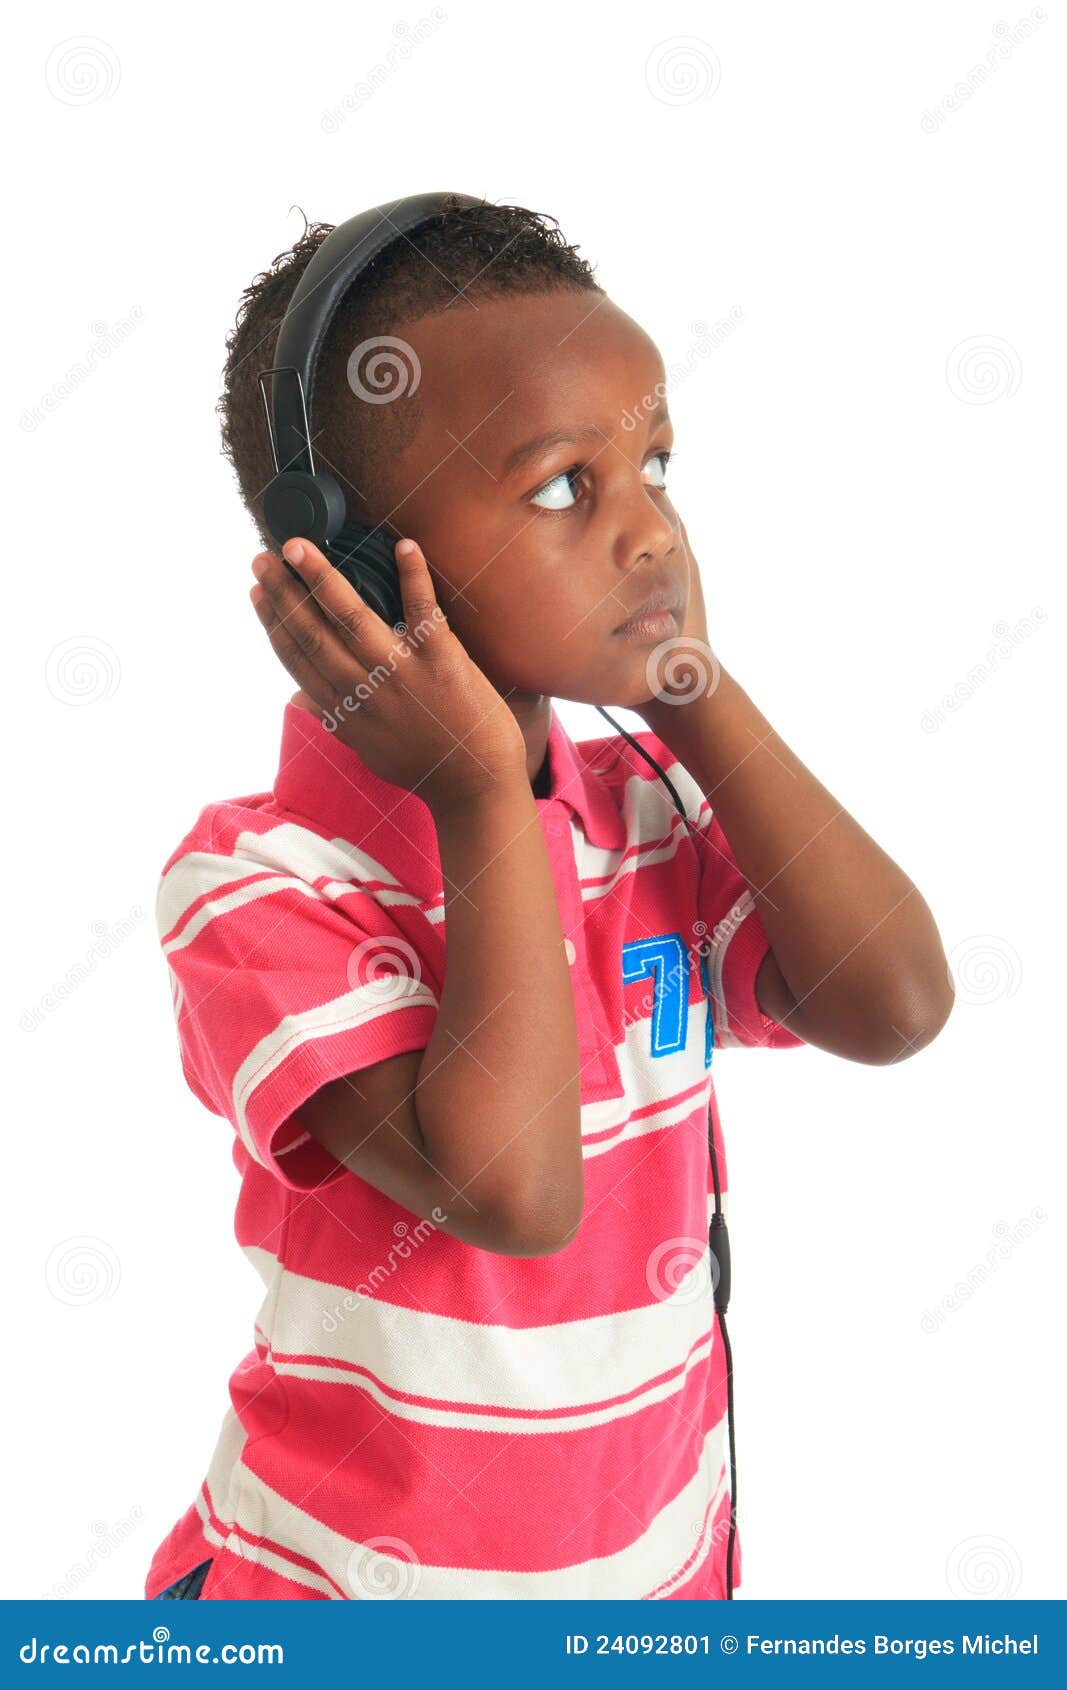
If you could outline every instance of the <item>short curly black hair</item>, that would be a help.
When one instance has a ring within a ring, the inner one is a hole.
[[[377,523],[386,519],[390,468],[417,431],[421,415],[417,401],[401,405],[357,403],[348,379],[349,354],[366,340],[396,333],[402,325],[459,304],[509,293],[542,294],[566,290],[602,291],[589,264],[562,238],[556,218],[515,205],[496,205],[487,201],[471,207],[451,206],[409,235],[392,241],[341,303],[325,340],[316,373],[313,426],[315,459],[345,486],[349,519]],[[262,496],[273,474],[257,373],[271,365],[282,317],[303,270],[334,225],[305,219],[305,230],[292,248],[278,255],[242,294],[234,327],[227,339],[222,391],[217,407],[221,419],[222,449],[234,469],[243,501],[267,550],[278,550],[264,520]]]

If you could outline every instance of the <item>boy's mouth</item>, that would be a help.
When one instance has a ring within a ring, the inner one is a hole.
[[[681,625],[681,600],[678,590],[671,585],[658,589],[647,597],[624,623],[620,624],[613,632],[631,637],[641,637],[663,639],[670,637]]]

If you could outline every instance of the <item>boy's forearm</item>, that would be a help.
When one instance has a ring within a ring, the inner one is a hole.
[[[722,669],[714,692],[685,705],[654,701],[639,712],[702,788],[750,888],[780,970],[799,1010],[784,1023],[822,1047],[860,1061],[888,1061],[928,1041],[941,1028],[953,1002],[947,964],[932,913],[910,879],[792,752],[733,677]]]
[[[495,1215],[515,1237],[559,1241],[579,1223],[583,1201],[579,1058],[574,1002],[551,869],[533,795],[527,782],[435,816],[445,895],[446,967],[438,1015],[422,1062],[415,1102],[428,1157],[468,1199]]]

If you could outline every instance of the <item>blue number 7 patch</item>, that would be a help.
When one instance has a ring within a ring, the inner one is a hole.
[[[654,982],[654,995],[651,1022],[651,1055],[657,1058],[685,1048],[688,1022],[690,963],[689,952],[679,933],[671,933],[628,942],[622,948],[623,982],[630,983],[652,975]],[[701,976],[708,1003],[705,1043],[704,1067],[711,1065],[714,1034],[706,958],[702,953],[700,960]]]

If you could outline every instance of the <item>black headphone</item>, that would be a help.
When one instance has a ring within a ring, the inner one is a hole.
[[[297,284],[280,327],[272,367],[258,373],[275,473],[263,496],[266,525],[280,545],[296,535],[311,540],[379,615],[394,628],[404,620],[404,609],[394,551],[399,534],[347,521],[345,492],[335,476],[317,471],[312,451],[312,416],[317,359],[340,303],[373,261],[391,243],[445,213],[488,203],[480,198],[458,193],[429,193],[402,198],[358,214],[333,229],[316,250]],[[708,1231],[716,1308],[726,1364],[731,1510],[726,1562],[726,1596],[733,1598],[733,1567],[737,1520],[737,1487],[732,1354],[725,1321],[730,1291],[730,1253],[710,1104],[708,1141],[714,1188],[714,1210]],[[695,845],[696,837],[679,794],[657,761],[598,704],[596,709],[652,768],[666,786]],[[710,1018],[713,1010],[706,963],[710,945],[702,937],[700,970]],[[273,377],[270,399],[264,384]]]
[[[275,473],[264,494],[264,518],[279,545],[295,535],[311,539],[382,618],[395,628],[404,615],[393,546],[400,534],[346,520],[346,495],[336,476],[315,469],[311,430],[317,361],[339,304],[378,255],[391,243],[446,212],[487,203],[465,194],[427,193],[380,205],[357,215],[333,229],[313,254],[293,293],[279,331],[272,367],[259,374]],[[273,377],[270,399],[264,383]]]

